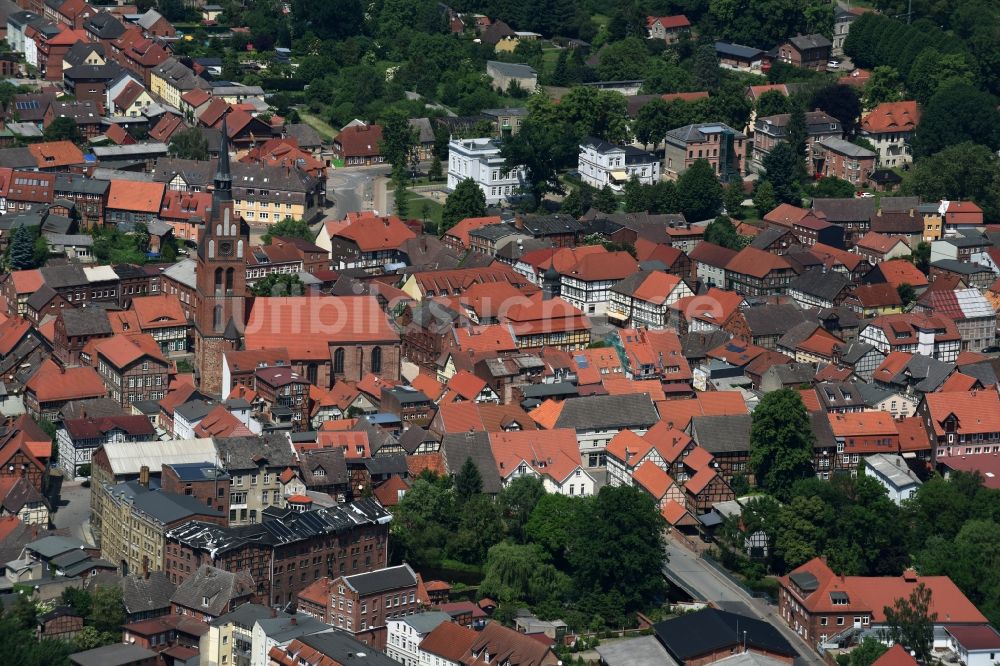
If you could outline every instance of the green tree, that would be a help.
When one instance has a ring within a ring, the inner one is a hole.
[[[929,242],[921,241],[913,251],[911,258],[915,266],[926,274],[929,270],[931,246]]]
[[[922,104],[927,104],[941,86],[946,82],[961,81],[970,84],[975,83],[975,73],[963,54],[957,53],[943,54],[933,47],[926,47],[916,58],[913,62],[906,79],[907,89],[913,99]]]
[[[644,212],[650,210],[650,196],[652,188],[641,184],[637,178],[633,177],[623,187],[623,200],[625,212],[629,213],[640,212]]]
[[[390,541],[396,561],[406,561],[423,565],[439,564],[444,555],[444,548],[452,536],[452,529],[457,526],[454,494],[449,477],[428,479],[418,477],[397,505],[390,528],[392,537]]]
[[[702,220],[716,216],[723,202],[723,191],[713,168],[706,159],[698,159],[678,177],[677,190],[680,207],[685,216],[689,220]]]
[[[706,227],[704,237],[706,241],[724,247],[736,250],[742,249],[743,244],[734,226],[729,218],[725,216],[718,217]]]
[[[505,534],[519,543],[524,542],[526,525],[532,513],[545,491],[542,481],[537,477],[526,475],[516,479],[503,489],[498,499],[504,526]]]
[[[600,64],[598,66],[598,72],[603,80],[633,80],[643,78],[649,58],[649,54],[643,37],[633,36],[610,44],[601,50]]]
[[[435,154],[428,171],[428,181],[439,181],[443,179],[443,172],[441,159]]]
[[[382,139],[379,145],[381,154],[385,157],[386,161],[393,166],[394,172],[399,172],[407,167],[410,157],[417,143],[417,133],[410,125],[407,115],[398,109],[390,109],[382,116]]]
[[[637,113],[632,128],[637,141],[645,146],[652,145],[657,148],[673,125],[673,121],[670,113],[672,106],[660,97],[643,105]]]
[[[839,121],[846,135],[853,136],[857,133],[862,107],[857,91],[851,86],[837,84],[820,88],[814,92],[810,101],[809,108],[822,110]]]
[[[546,494],[538,500],[524,528],[528,543],[538,544],[561,571],[569,568],[568,560],[576,537],[575,533],[579,525],[585,521],[587,509],[591,499],[578,499],[559,494]]]
[[[889,649],[886,645],[875,637],[870,636],[865,638],[855,647],[848,654],[848,666],[870,666]]]
[[[798,206],[801,202],[798,178],[803,160],[788,143],[780,143],[772,149],[764,159],[762,165],[768,181],[772,184],[776,199],[781,203],[787,203]]]
[[[409,202],[409,192],[406,184],[405,177],[397,177],[393,178],[394,190],[394,203],[396,215],[401,219],[405,220],[410,217]]]
[[[125,608],[122,597],[122,589],[116,586],[102,586],[95,589],[92,593],[92,605],[89,621],[99,632],[117,632],[125,622]]]
[[[75,142],[81,142],[83,138],[82,134],[74,119],[69,117],[61,116],[54,119],[43,131],[43,136],[46,141],[54,141],[67,140]]]
[[[770,211],[777,207],[778,203],[773,186],[769,180],[763,180],[757,187],[753,197],[753,203],[759,217],[763,218]]]
[[[498,505],[490,498],[480,493],[468,496],[464,501],[460,495],[456,496],[461,510],[458,526],[453,538],[448,539],[447,550],[449,556],[464,563],[479,565],[485,561],[489,549],[503,538],[503,525]],[[460,480],[457,476],[455,489],[457,494],[461,492]],[[459,476],[466,470],[462,469]]]
[[[692,59],[692,71],[696,82],[701,89],[712,91],[717,89],[721,81],[721,72],[717,55],[714,46],[706,44],[697,48]]]
[[[477,467],[470,457],[463,464],[455,478],[455,486],[456,498],[461,502],[466,502],[474,496],[482,493],[482,480],[481,475]]]
[[[867,108],[872,108],[882,103],[899,101],[902,97],[902,86],[898,72],[895,68],[888,66],[880,66],[873,69],[870,77],[864,88],[864,103]]]
[[[476,182],[470,178],[459,182],[455,189],[447,198],[442,213],[440,234],[443,234],[458,222],[468,217],[480,217],[485,216],[487,211],[485,196]]]
[[[815,437],[812,431],[808,414],[799,393],[788,389],[782,389],[765,394],[752,415],[750,464],[754,471],[758,486],[782,500],[789,497],[793,483],[813,474],[812,460]]]
[[[953,200],[971,200],[980,205],[991,219],[995,219],[998,212],[997,189],[1000,178],[1000,159],[986,146],[971,142],[965,142],[944,148],[935,154],[919,159],[904,176],[902,191],[906,194],[918,196],[927,201],[946,199]]]
[[[906,283],[902,283],[897,288],[897,292],[904,306],[908,306],[916,300],[916,293],[912,285]]]
[[[251,288],[251,293],[255,296],[267,297],[300,296],[304,294],[305,286],[297,274],[284,274],[272,273],[266,277],[255,282]]]
[[[554,567],[538,545],[517,545],[509,543],[500,543],[490,549],[486,559],[485,574],[479,589],[479,596],[487,596],[502,603],[514,602],[536,606],[547,603],[561,605],[569,595],[571,582],[568,576]]]
[[[856,189],[854,185],[848,181],[833,177],[821,177],[814,185],[812,189],[812,194],[813,198],[842,198],[854,196]]]
[[[266,233],[261,236],[262,243],[266,244],[270,244],[274,238],[296,238],[309,241],[314,240],[315,235],[310,228],[307,222],[303,220],[296,220],[290,217],[286,217],[281,220],[269,226]]]
[[[188,128],[175,133],[171,138],[168,145],[168,151],[171,157],[182,159],[205,161],[209,159],[209,148],[207,140],[197,128]]]
[[[582,611],[600,611],[608,625],[625,622],[624,614],[645,608],[666,591],[662,570],[666,562],[664,535],[665,522],[651,496],[636,488],[625,486],[604,486],[581,514],[582,522],[576,526],[574,544],[568,554],[573,569],[574,585],[580,596],[578,604]]]
[[[76,613],[82,617],[88,617],[91,611],[92,603],[91,595],[83,589],[79,588],[68,587],[63,590],[60,599],[63,604],[68,606],[73,609]]]
[[[11,270],[21,270],[30,269],[35,267],[34,258],[34,243],[35,237],[32,229],[23,225],[19,225],[16,229],[13,235],[8,251],[8,264]]]
[[[768,90],[761,95],[757,100],[756,105],[756,113],[758,118],[787,113],[791,112],[791,104],[789,99],[785,94],[778,90]]]
[[[723,196],[723,204],[728,215],[738,219],[743,217],[743,202],[746,197],[741,180],[734,180],[727,185],[724,189]]]
[[[806,156],[806,147],[808,136],[806,122],[805,111],[802,105],[798,103],[793,103],[791,107],[789,119],[787,127],[787,142],[793,149],[796,154],[802,158],[803,163]]]
[[[921,663],[930,663],[932,655],[933,635],[937,614],[929,611],[932,594],[931,590],[923,583],[919,583],[907,599],[897,599],[893,605],[884,608],[887,635],[894,643],[898,643],[914,653]]]
[[[618,207],[618,201],[614,193],[608,185],[606,185],[597,192],[593,202],[594,207],[600,211],[606,213],[612,213],[616,211]]]
[[[94,626],[84,626],[73,638],[73,642],[74,646],[77,651],[84,651],[120,642],[121,637],[120,632],[104,632],[98,631]]]
[[[575,217],[579,218],[592,207],[593,197],[595,192],[593,188],[581,182],[575,187],[573,187],[563,200],[560,206],[560,211]]]
[[[947,147],[967,142],[983,145],[994,151],[1000,149],[1000,112],[997,108],[997,98],[960,80],[945,83],[937,91],[923,110],[914,139],[914,153],[918,156],[931,155]]]

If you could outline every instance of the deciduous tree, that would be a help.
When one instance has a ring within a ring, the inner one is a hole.
[[[315,237],[308,224],[303,220],[298,220],[288,217],[286,217],[281,220],[269,226],[266,233],[262,235],[261,240],[264,244],[270,244],[275,237],[298,238],[303,240],[312,241]]]
[[[677,182],[677,190],[680,207],[686,218],[691,221],[702,220],[713,217],[718,213],[723,201],[723,190],[712,166],[707,160],[699,159],[680,175]]]
[[[759,217],[764,218],[762,217],[775,208],[778,204],[773,186],[769,180],[763,180],[757,187],[753,197],[753,203]]]
[[[806,478],[813,474],[812,456],[815,437],[812,431],[807,411],[798,393],[787,388],[767,393],[754,411],[752,417],[750,463],[759,486],[780,499],[785,499],[790,495],[792,486],[797,480]]]
[[[177,132],[172,136],[168,145],[168,151],[171,157],[182,159],[197,160],[204,161],[209,159],[209,146],[203,134],[196,128],[189,128]]]
[[[471,179],[466,179],[458,183],[453,192],[447,197],[442,214],[440,234],[444,233],[458,222],[468,217],[483,217],[486,213],[486,203],[485,196],[476,182]]]
[[[938,615],[929,611],[932,595],[932,591],[923,583],[919,583],[907,599],[897,599],[893,605],[884,608],[888,637],[895,643],[899,643],[916,654],[916,658],[922,663],[931,663],[934,627]]]

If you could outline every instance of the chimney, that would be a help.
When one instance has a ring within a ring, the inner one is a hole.
[[[139,475],[139,484],[144,487],[148,489],[149,487],[149,473],[150,471],[148,465],[143,465],[140,470]]]

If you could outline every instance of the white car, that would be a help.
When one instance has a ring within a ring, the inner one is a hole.
[[[835,69],[833,70],[839,69],[841,62],[836,60],[830,60],[832,61],[828,61],[827,66],[828,69]]]
[[[874,194],[870,192],[866,192],[862,191],[856,193],[855,197],[864,199],[869,198],[873,198]]]

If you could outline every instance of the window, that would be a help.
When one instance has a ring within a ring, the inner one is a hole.
[[[840,626],[844,625],[844,617],[840,616],[836,618],[836,623],[839,627]]]
[[[821,617],[820,620],[820,625],[822,626],[826,626],[828,623],[828,618],[824,617]]]
[[[374,347],[372,351],[370,363],[370,370],[373,374],[377,374],[381,373],[382,367],[382,351],[380,347]]]
[[[337,348],[334,353],[333,364],[333,370],[334,374],[340,374],[344,373],[345,359],[345,350],[342,348]]]

